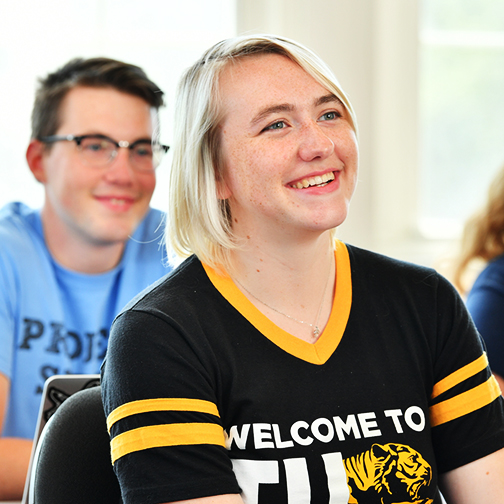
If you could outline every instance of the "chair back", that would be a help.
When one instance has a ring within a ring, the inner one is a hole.
[[[106,421],[101,400],[100,387],[98,386],[77,392],[64,401],[47,423],[40,438],[33,463],[29,493],[29,504],[121,504],[120,488],[111,464],[109,437],[106,426]]]

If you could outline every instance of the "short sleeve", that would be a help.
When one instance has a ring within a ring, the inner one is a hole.
[[[152,314],[133,310],[122,314],[113,325],[107,358],[102,367],[104,405],[110,430],[112,458],[126,504],[175,501],[214,495],[240,492],[225,445],[224,432],[219,413],[216,392],[219,380],[215,357],[197,330],[190,336],[166,316],[158,317]]]
[[[466,464],[504,447],[504,417],[503,400],[497,383],[491,373],[483,343],[462,300],[446,280],[440,277],[437,295],[437,342],[435,368],[436,381],[434,385],[430,403],[430,415],[433,439],[439,471],[444,472]]]

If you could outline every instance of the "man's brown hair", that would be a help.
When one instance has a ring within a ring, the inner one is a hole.
[[[39,86],[36,92],[34,105],[32,113],[32,138],[38,138],[55,134],[60,126],[60,109],[62,101],[70,90],[78,86],[104,88],[109,87],[128,94],[139,97],[157,110],[164,105],[163,98],[163,93],[157,85],[148,78],[146,74],[140,67],[117,60],[101,57],[87,59],[79,58],[73,59],[54,72],[39,80]]]

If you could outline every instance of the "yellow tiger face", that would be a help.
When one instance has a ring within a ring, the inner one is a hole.
[[[430,466],[417,451],[405,445],[389,443],[384,445],[374,444],[370,450],[359,455],[344,460],[347,472],[348,480],[354,502],[358,502],[358,495],[374,493],[379,497],[382,504],[412,503],[417,504],[426,504],[433,503],[432,499],[422,497],[422,491],[430,485],[432,477],[432,470]]]

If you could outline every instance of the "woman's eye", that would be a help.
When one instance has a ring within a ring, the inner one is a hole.
[[[329,121],[341,117],[341,115],[339,112],[335,111],[331,111],[326,113],[321,116],[321,120]]]
[[[272,124],[265,128],[265,130],[275,130],[282,129],[285,127],[285,123],[283,121],[279,121]]]

